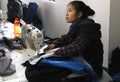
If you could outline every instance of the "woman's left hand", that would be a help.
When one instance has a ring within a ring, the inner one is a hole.
[[[44,54],[54,54],[54,51],[48,51]]]

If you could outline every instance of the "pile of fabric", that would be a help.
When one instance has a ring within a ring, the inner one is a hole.
[[[12,59],[10,57],[10,52],[7,48],[3,47],[0,47],[0,76],[3,76],[13,74],[15,71],[16,73],[15,65],[12,64]]]

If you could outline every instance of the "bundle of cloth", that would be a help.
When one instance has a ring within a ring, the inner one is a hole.
[[[46,54],[44,52],[44,48],[47,47],[46,45],[45,47],[40,49],[39,53],[38,53],[33,57],[28,60],[21,65],[28,67],[26,69],[26,75],[25,73],[27,79],[28,79],[29,82],[30,80],[31,75],[29,78],[29,74],[31,73],[32,74],[29,70],[31,67],[32,65],[32,68],[38,68],[38,70],[42,70],[45,66],[45,70],[47,66],[49,69],[49,70],[43,71],[45,72],[47,71],[48,74],[50,70],[50,66],[51,67],[56,67],[62,69],[62,68],[66,70],[67,70],[67,72],[65,71],[63,71],[67,73],[63,82],[67,82],[68,81],[68,78],[75,77],[76,77],[76,74],[78,79],[78,75],[81,79],[81,76],[87,76],[86,81],[84,82],[98,82],[98,78],[96,73],[95,73],[90,65],[81,57],[77,58],[73,57],[62,57],[56,56],[52,53]],[[56,81],[61,82],[60,79],[59,79],[56,77],[60,75],[58,75],[54,76],[58,79],[53,78],[55,79],[50,78],[51,81]],[[54,48],[56,49],[52,49],[51,52],[53,52],[59,49],[60,48]],[[45,78],[40,77],[42,81],[43,80],[45,82],[47,82],[44,80],[48,78]],[[54,68],[51,69],[51,70],[56,72]],[[50,77],[50,74],[46,75],[45,77],[47,77],[49,75]],[[68,69],[70,71],[68,74]],[[43,74],[42,72],[42,76],[44,76]],[[62,76],[61,74],[60,78]],[[72,76],[70,75],[73,74]],[[42,69],[40,69],[41,67]],[[33,77],[32,79],[34,79]],[[75,79],[74,81],[76,81]],[[59,71],[60,73],[60,70]],[[67,78],[67,81],[66,80]]]

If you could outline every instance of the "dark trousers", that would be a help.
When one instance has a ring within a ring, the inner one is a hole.
[[[35,66],[28,66],[26,69],[25,74],[28,81],[31,82],[86,82],[88,81],[86,81],[86,77],[85,76],[72,78],[66,78],[69,74],[74,73],[70,71],[70,70],[62,68],[50,66],[41,67]],[[90,82],[92,81],[89,80],[88,82]]]

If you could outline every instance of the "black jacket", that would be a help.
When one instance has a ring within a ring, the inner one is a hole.
[[[73,54],[73,56],[82,55],[83,55],[84,59],[90,64],[91,64],[91,65],[96,73],[97,73],[99,77],[102,76],[102,72],[103,72],[102,68],[103,58],[103,45],[101,41],[101,33],[100,28],[101,30],[100,24],[95,23],[93,20],[89,19],[82,19],[77,21],[73,24],[72,24],[68,33],[60,38],[54,41],[53,44],[55,44],[57,48],[58,47],[62,47],[54,53],[56,54],[54,55],[58,55],[65,56],[67,54]]]
[[[8,17],[8,21],[12,22],[13,23],[15,19],[16,18],[20,18],[18,19],[22,18],[21,19],[23,18],[23,14],[22,3],[20,0],[8,0],[7,6],[8,12],[7,13]]]

